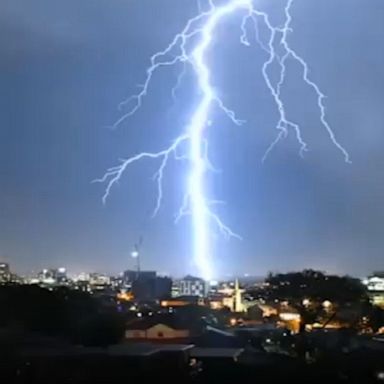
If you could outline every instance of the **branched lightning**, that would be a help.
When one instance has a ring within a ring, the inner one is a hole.
[[[135,162],[145,159],[155,159],[161,163],[154,176],[157,186],[157,197],[153,214],[156,215],[161,206],[163,195],[163,175],[170,160],[188,160],[189,168],[186,189],[181,208],[176,216],[176,222],[186,215],[191,216],[193,231],[194,260],[203,278],[209,279],[212,275],[211,267],[210,226],[211,222],[225,237],[239,237],[220,218],[211,208],[220,201],[209,198],[205,187],[206,172],[214,169],[208,158],[208,143],[204,132],[211,124],[210,118],[212,110],[216,106],[236,125],[243,124],[243,120],[238,119],[233,110],[227,107],[215,92],[211,84],[211,69],[205,58],[215,36],[216,26],[232,15],[241,15],[240,32],[240,43],[248,47],[254,40],[268,57],[262,67],[262,74],[266,85],[276,106],[279,118],[276,125],[277,135],[266,151],[263,160],[267,157],[274,147],[293,130],[299,146],[299,152],[302,157],[308,146],[304,139],[299,125],[289,117],[281,93],[287,73],[286,63],[288,59],[292,59],[302,67],[302,80],[315,92],[320,115],[320,121],[327,132],[332,143],[340,150],[346,162],[350,161],[348,153],[338,141],[326,118],[324,102],[325,95],[321,91],[318,85],[309,78],[309,69],[306,61],[289,46],[288,35],[291,30],[291,8],[294,0],[288,0],[284,9],[285,21],[283,27],[272,25],[268,14],[256,8],[253,0],[228,0],[224,5],[216,6],[213,0],[207,0],[207,9],[198,1],[198,15],[188,20],[183,30],[177,34],[165,49],[154,54],[151,58],[144,83],[140,87],[140,91],[120,104],[119,108],[126,111],[114,125],[115,128],[138,111],[149,90],[154,74],[164,67],[171,67],[181,63],[184,69],[178,76],[176,86],[172,88],[172,96],[175,97],[175,90],[181,86],[181,82],[187,67],[191,68],[196,76],[200,95],[200,99],[188,124],[181,134],[166,148],[157,152],[143,152],[126,159],[122,159],[119,165],[108,169],[102,178],[95,181],[107,183],[103,199],[105,203],[114,185],[118,183],[126,169]],[[276,62],[280,68],[279,79],[275,85],[269,74],[271,65]],[[264,24],[268,33],[268,39],[264,42],[259,31],[260,22]],[[250,28],[254,34],[252,39],[249,32]],[[280,48],[279,55],[275,46]]]

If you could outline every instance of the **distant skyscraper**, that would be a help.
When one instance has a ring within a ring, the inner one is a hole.
[[[50,286],[51,285],[66,285],[68,282],[67,273],[65,268],[53,268],[49,269],[44,269],[40,272],[38,274],[38,282],[41,284]]]
[[[137,276],[132,282],[132,292],[135,300],[144,301],[150,301],[159,300],[165,298],[170,297],[171,293],[172,285],[172,281],[170,278],[157,276],[156,272],[152,271],[141,271],[135,276]]]
[[[54,270],[50,269],[43,269],[42,271],[38,273],[38,279],[41,284],[46,285],[52,285],[56,283],[55,274]]]
[[[10,280],[11,275],[10,271],[9,264],[5,263],[0,263],[0,283],[9,282]]]
[[[162,300],[160,299],[168,298],[171,296],[172,286],[172,281],[173,280],[168,277],[162,277],[158,276],[156,278],[155,295],[157,300]]]
[[[129,270],[125,270],[123,274],[123,280],[125,284],[129,284],[130,285],[136,280],[140,277],[142,279],[152,279],[156,278],[157,275],[155,271],[147,271]]]
[[[61,284],[65,284],[68,280],[66,268],[65,268],[62,267],[55,270],[54,271],[55,276],[57,283]]]

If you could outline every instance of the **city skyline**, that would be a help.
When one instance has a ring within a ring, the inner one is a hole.
[[[4,17],[3,33],[7,38],[0,41],[4,57],[1,74],[5,85],[1,93],[0,173],[3,177],[0,193],[0,257],[20,271],[63,265],[78,271],[129,269],[131,251],[139,238],[143,237],[143,262],[146,269],[164,270],[172,275],[195,274],[191,261],[190,227],[187,220],[174,226],[172,213],[176,212],[181,193],[179,165],[172,165],[172,176],[167,176],[165,205],[156,218],[150,219],[157,188],[150,179],[157,165],[145,163],[131,169],[104,207],[101,202],[103,188],[90,182],[120,158],[142,150],[149,144],[154,149],[171,140],[177,127],[183,125],[196,101],[190,79],[186,78],[187,90],[180,90],[175,102],[167,84],[175,82],[177,71],[154,78],[158,85],[140,112],[114,132],[107,128],[120,116],[115,107],[142,82],[149,57],[166,43],[196,11],[196,4],[166,0],[160,5],[149,1],[106,4],[99,2],[45,4],[41,0],[32,6],[18,0],[0,4],[0,18]],[[326,107],[330,122],[340,140],[350,153],[353,165],[345,164],[319,127],[311,93],[297,86],[298,79],[293,76],[287,86],[298,96],[289,100],[293,119],[300,119],[310,150],[302,160],[298,155],[297,144],[290,138],[282,142],[262,166],[260,159],[274,134],[276,113],[258,71],[259,65],[265,58],[259,49],[252,53],[238,47],[235,52],[244,59],[244,66],[236,70],[229,54],[241,32],[230,25],[231,33],[221,32],[228,43],[217,47],[216,75],[223,95],[248,123],[240,128],[218,117],[220,136],[215,130],[212,152],[214,163],[221,170],[212,186],[217,197],[228,202],[220,210],[226,220],[242,237],[243,241],[216,239],[215,267],[219,275],[247,273],[263,277],[268,271],[286,271],[310,268],[361,277],[382,268],[384,208],[381,203],[384,181],[381,171],[384,161],[382,120],[384,113],[380,108],[384,55],[376,49],[384,37],[384,28],[380,22],[384,5],[375,0],[361,8],[359,1],[297,1],[292,8],[294,33],[290,37],[291,43],[308,61],[313,76],[327,95]],[[237,84],[243,73],[254,81],[244,90]],[[280,4],[269,9],[276,23],[282,18]],[[46,20],[39,17],[44,6]],[[159,8],[170,9],[164,15]]]

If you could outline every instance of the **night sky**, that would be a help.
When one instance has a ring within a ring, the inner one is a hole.
[[[190,223],[187,217],[174,226],[174,216],[181,201],[185,165],[173,164],[166,175],[164,204],[157,217],[150,219],[156,196],[156,185],[151,178],[158,164],[154,161],[138,163],[128,170],[104,207],[102,203],[103,185],[90,183],[118,160],[144,150],[156,151],[163,148],[182,131],[197,101],[193,75],[187,75],[175,102],[170,94],[180,68],[160,70],[156,76],[141,110],[116,130],[108,129],[121,115],[117,108],[118,103],[137,90],[136,85],[143,82],[150,55],[165,47],[197,9],[195,0],[2,0],[0,6],[0,258],[10,263],[14,270],[25,273],[43,268],[65,266],[72,272],[93,271],[119,272],[135,265],[129,255],[134,243],[143,236],[142,267],[176,275],[192,272]],[[216,208],[229,226],[243,237],[243,241],[215,238],[215,271],[217,275],[250,273],[261,276],[270,271],[284,271],[310,267],[332,272],[361,276],[384,267],[384,110],[383,106],[384,76],[384,2],[380,0],[296,0],[292,9],[294,33],[289,36],[290,45],[309,62],[312,77],[327,95],[326,103],[328,118],[339,140],[349,151],[353,164],[346,164],[319,122],[315,96],[300,80],[300,68],[291,61],[284,95],[291,119],[299,122],[311,150],[301,160],[293,133],[279,145],[263,165],[260,158],[276,134],[275,127],[278,115],[259,71],[267,55],[257,47],[248,48],[239,44],[239,19],[230,20],[221,27],[209,59],[213,74],[213,82],[220,95],[248,123],[240,127],[234,126],[227,118],[215,113],[209,134],[211,159],[220,172],[210,175],[215,197],[227,203]],[[260,0],[261,7],[269,12],[275,25],[283,22],[282,1]]]

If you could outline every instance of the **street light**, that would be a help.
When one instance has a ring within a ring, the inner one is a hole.
[[[139,277],[140,271],[140,256],[139,252],[137,248],[137,246],[135,246],[135,248],[131,253],[131,257],[136,260],[137,278]]]
[[[139,252],[135,250],[131,252],[131,257],[134,258],[138,258],[139,254]]]
[[[325,309],[329,309],[332,305],[332,304],[329,300],[325,300],[322,304],[324,308]]]
[[[303,305],[307,307],[308,306],[309,306],[311,302],[310,301],[309,299],[304,299],[302,302]]]

